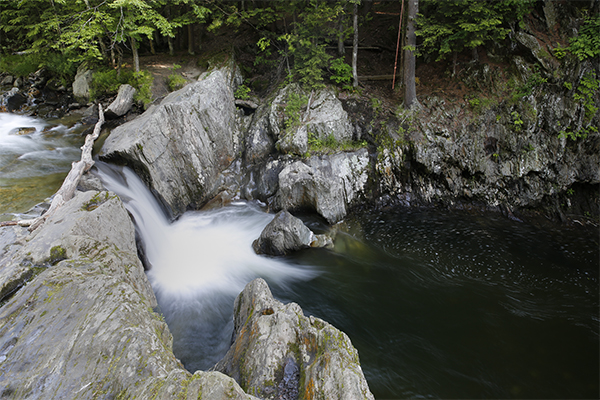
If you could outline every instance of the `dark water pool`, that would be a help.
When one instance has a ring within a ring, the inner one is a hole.
[[[359,351],[362,366],[373,393],[378,399],[397,398],[599,398],[599,307],[598,272],[599,262],[598,233],[575,230],[549,230],[507,220],[495,215],[480,217],[459,213],[399,209],[365,214],[347,221],[347,232],[337,235],[334,251],[310,250],[292,257],[291,261],[316,267],[322,273],[310,281],[295,281],[283,288],[273,285],[274,295],[280,299],[299,303],[307,313],[321,317],[347,333]]]

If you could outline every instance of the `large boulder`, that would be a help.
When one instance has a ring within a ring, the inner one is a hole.
[[[223,372],[234,378],[246,392],[264,399],[306,399],[319,398],[331,400],[342,399],[373,399],[359,363],[358,353],[346,335],[328,323],[314,316],[306,317],[299,306],[294,303],[284,304],[274,299],[265,280],[257,279],[248,284],[236,300],[234,306],[234,342],[223,360],[216,365],[215,369]]]
[[[134,97],[137,91],[135,88],[128,84],[120,85],[117,96],[113,102],[108,106],[105,112],[106,118],[113,119],[121,116],[126,114],[131,108],[133,104]]]
[[[78,69],[78,70],[72,85],[73,95],[78,102],[85,103],[89,100],[90,96],[90,87],[93,77],[93,71],[89,70],[82,64]]]
[[[309,140],[319,140],[323,141],[331,139],[340,143],[352,141],[354,129],[342,104],[332,89],[328,88],[312,93],[306,93],[296,84],[290,84],[280,90],[272,101],[268,116],[268,120],[272,136],[276,141],[277,150],[284,154],[291,154],[303,156],[307,152],[309,145]]]
[[[114,129],[104,144],[100,156],[104,159],[118,159],[131,165],[139,174],[143,175],[151,188],[161,199],[174,217],[190,208],[199,208],[219,192],[221,172],[228,168],[236,157],[239,149],[240,138],[238,133],[232,85],[234,85],[235,67],[224,67],[201,76],[200,80],[168,95],[158,106],[151,107],[143,114],[134,120]]]
[[[218,372],[187,372],[172,353],[172,337],[163,319],[152,310],[157,303],[136,253],[133,224],[119,199],[111,193],[90,191],[78,194],[46,221],[30,239],[10,232],[4,236],[22,237],[12,248],[2,250],[10,262],[34,268],[28,282],[21,282],[22,287],[0,308],[0,397],[8,399],[72,399],[123,398],[198,399],[201,393],[203,399],[250,399],[234,380]],[[10,267],[4,263],[2,269]]]
[[[253,248],[257,254],[265,254],[279,256],[285,255],[295,251],[310,247],[312,242],[315,240],[315,236],[311,230],[299,219],[290,214],[289,212],[284,210],[277,213],[273,220],[264,228],[259,238],[253,242]]]
[[[276,210],[287,209],[291,210],[304,208],[314,210],[322,216],[330,223],[337,223],[346,216],[349,208],[359,199],[366,194],[368,180],[370,173],[369,155],[367,149],[361,149],[354,152],[342,152],[337,154],[312,157],[306,161],[296,161],[284,167],[279,174],[279,183],[277,191],[273,199],[273,205]]]

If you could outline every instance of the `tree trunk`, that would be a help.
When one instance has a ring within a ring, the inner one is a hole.
[[[405,85],[405,98],[404,96],[405,107],[408,108],[418,102],[416,96],[416,86],[415,77],[416,59],[414,51],[416,47],[415,21],[418,10],[418,0],[408,0],[407,14],[408,18],[407,23],[406,44],[408,48],[405,51],[404,81]]]
[[[479,61],[478,50],[477,52],[477,47],[473,47],[472,50],[472,59],[474,62],[478,62]]]
[[[130,36],[133,58],[134,72],[140,72],[139,57],[136,40],[133,36]]]
[[[155,50],[154,43],[153,39],[149,39],[150,50],[152,55],[156,54]]]
[[[344,31],[344,16],[343,14],[339,16],[338,25],[338,56],[342,58],[345,54],[345,49],[344,42],[345,38]]]
[[[458,54],[455,50],[453,53],[453,63],[452,76],[453,78],[456,76],[456,72],[457,60]]]
[[[194,25],[191,24],[187,25],[188,37],[188,52],[191,56],[195,54],[194,47],[195,49],[194,42],[194,31],[193,26]]]
[[[353,87],[358,87],[357,61],[358,47],[358,37],[359,39],[358,32],[358,6],[355,2],[353,12],[353,27],[354,31],[353,48],[352,59],[353,81]]]

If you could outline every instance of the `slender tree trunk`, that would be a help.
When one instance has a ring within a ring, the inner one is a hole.
[[[399,20],[399,24],[397,42],[396,52],[395,59],[393,76],[392,91],[395,87],[395,81],[396,77],[397,63],[401,38],[402,24],[404,5],[404,0],[402,0],[400,16]]]
[[[169,55],[172,56],[174,55],[174,48],[173,39],[171,36],[167,36],[167,41],[169,49]],[[170,22],[171,20],[171,10],[170,6],[167,6],[165,10],[166,15],[166,19]]]
[[[353,26],[354,32],[353,47],[352,60],[353,82],[353,87],[358,87],[357,59],[359,38],[358,33],[358,6],[355,2],[353,12]]]
[[[407,15],[408,16],[407,25],[406,42],[408,49],[405,50],[404,82],[405,84],[405,98],[404,96],[405,107],[408,108],[418,102],[416,96],[416,84],[415,79],[416,59],[414,51],[416,47],[415,21],[418,10],[418,0],[408,0]]]
[[[455,77],[456,75],[457,58],[458,54],[455,50],[453,53],[453,64],[452,77]]]
[[[195,54],[194,47],[195,49],[194,38],[194,31],[193,26],[194,25],[191,24],[187,25],[188,37],[188,52],[191,56]]]
[[[153,39],[149,39],[150,50],[152,55],[156,54],[154,45],[154,41]]]
[[[344,16],[343,14],[339,16],[338,25],[338,56],[342,58],[345,54],[345,50],[344,41],[345,40],[344,33]]]
[[[479,60],[478,52],[477,47],[473,47],[472,50],[472,59],[474,62],[478,62]]]
[[[139,57],[136,40],[133,36],[130,36],[131,46],[132,48],[133,58],[134,72],[140,72]]]

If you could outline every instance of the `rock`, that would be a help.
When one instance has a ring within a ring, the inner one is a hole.
[[[23,81],[21,77],[17,77],[14,82],[13,85],[13,87],[19,88],[23,85]]]
[[[139,117],[114,129],[103,145],[100,155],[101,159],[114,159],[131,164],[146,180],[167,207],[173,217],[191,208],[199,208],[219,191],[219,175],[235,160],[240,148],[240,140],[236,122],[236,112],[233,95],[231,67],[227,66],[204,75],[202,79],[168,95],[158,106],[152,106]]]
[[[203,399],[215,400],[224,398],[250,399],[234,380],[218,372],[187,372],[172,353],[172,337],[164,320],[153,311],[156,301],[136,252],[133,224],[119,199],[109,192],[80,192],[54,214],[28,241],[22,240],[22,232],[0,230],[0,240],[13,238],[18,241],[12,247],[2,246],[1,271],[6,271],[5,257],[9,257],[9,263],[34,266],[26,284],[0,308],[0,396],[7,399],[94,398],[160,398]]]
[[[301,220],[293,216],[287,211],[280,211],[268,225],[263,230],[260,236],[253,244],[253,248],[257,254],[264,254],[278,256],[285,255],[295,251],[310,247],[314,239],[314,234]]]
[[[245,391],[263,399],[308,399],[315,398],[332,399],[373,399],[359,363],[358,353],[345,334],[326,322],[316,317],[306,317],[299,306],[294,303],[284,304],[274,299],[265,281],[259,278],[249,283],[237,298],[234,305],[234,342],[223,360],[216,365],[215,369],[223,372],[234,378]]]
[[[278,151],[283,154],[287,154],[301,156],[307,153],[308,149],[308,135],[307,126],[303,125],[296,129],[288,130],[280,139],[275,145]]]
[[[256,164],[264,160],[274,149],[274,143],[272,138],[269,133],[270,129],[268,115],[266,107],[261,107],[254,115],[253,120],[248,130],[245,135],[244,148],[244,162],[248,165]]]
[[[107,108],[105,112],[105,117],[109,119],[113,119],[121,116],[126,114],[131,108],[133,104],[133,100],[137,90],[129,84],[124,84],[119,87],[118,93],[116,98]]]
[[[308,208],[314,210],[326,219],[331,224],[338,222],[346,216],[348,208],[360,198],[366,191],[368,178],[370,173],[368,152],[365,148],[355,152],[341,153],[330,155],[312,157],[307,162],[297,161],[286,166],[279,174],[279,186],[273,200],[273,205],[276,210]]]
[[[518,31],[515,35],[516,40],[524,46],[531,51],[531,53],[538,62],[548,71],[552,71],[553,67],[551,63],[550,64],[549,54],[546,50],[541,47],[538,41],[535,36],[530,35],[522,31]]]
[[[83,192],[92,190],[95,191],[101,191],[106,190],[100,179],[95,175],[91,173],[87,172],[81,177],[77,187],[78,190]]]
[[[354,129],[341,102],[336,96],[332,89],[327,88],[311,94],[307,94],[296,84],[290,84],[280,90],[271,104],[269,115],[269,125],[271,129],[271,136],[277,141],[276,146],[281,153],[303,156],[307,152],[309,138],[316,140],[326,140],[330,137],[341,144],[352,140]]]
[[[11,90],[1,95],[0,96],[0,106],[4,106],[8,112],[13,112],[19,110],[23,105],[27,103],[27,97],[20,93],[19,88],[13,87]]]
[[[90,97],[90,85],[92,81],[93,76],[93,72],[82,65],[78,69],[77,73],[74,80],[72,87],[73,87],[73,95],[78,102],[83,103],[87,103]]]
[[[352,140],[353,132],[353,127],[344,108],[332,88],[326,88],[317,93],[310,106],[309,115],[304,117],[305,118],[307,130],[311,133],[318,139],[325,140],[331,135],[337,141],[341,143]]]
[[[4,86],[13,85],[14,79],[15,78],[11,75],[8,75],[4,77],[0,83],[0,85]]]

